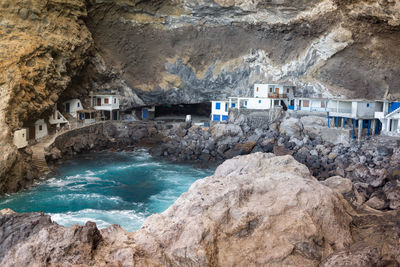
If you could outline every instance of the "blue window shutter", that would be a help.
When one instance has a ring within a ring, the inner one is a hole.
[[[220,110],[220,103],[218,101],[216,104],[216,109],[219,110]]]
[[[227,123],[228,119],[228,116],[227,115],[223,115],[222,117],[222,121],[226,121]]]
[[[236,104],[234,103],[232,103],[232,108],[235,108],[236,106]]]
[[[228,103],[225,103],[225,111],[229,110],[228,109]]]
[[[259,100],[259,103],[261,103],[261,100]]]
[[[80,103],[78,101],[77,106],[78,107],[80,107]]]
[[[247,106],[247,101],[246,102],[245,100],[244,105]]]
[[[220,115],[213,115],[213,121],[220,121]]]

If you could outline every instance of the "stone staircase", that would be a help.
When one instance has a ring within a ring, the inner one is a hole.
[[[46,144],[42,143],[40,143],[31,147],[33,153],[32,156],[32,163],[35,168],[40,172],[40,175],[43,175],[49,172],[50,170],[48,166],[46,161],[45,156],[44,148]]]

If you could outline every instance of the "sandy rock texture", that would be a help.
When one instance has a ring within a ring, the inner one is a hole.
[[[84,226],[63,227],[51,222],[49,216],[41,214],[17,214],[10,211],[0,211],[0,249],[0,262],[2,266],[80,265],[97,266],[303,266],[369,266],[398,264],[400,260],[398,238],[399,226],[395,224],[397,214],[380,212],[372,210],[356,211],[360,205],[351,206],[342,195],[354,189],[349,180],[333,176],[325,186],[312,177],[306,167],[289,156],[275,156],[271,154],[257,153],[245,156],[241,156],[228,160],[218,167],[214,175],[197,181],[169,208],[163,213],[150,216],[138,232],[128,233],[116,224],[99,231],[90,221]]]
[[[21,127],[28,126],[39,118],[46,118],[53,107],[59,100],[63,92],[71,84],[71,80],[84,66],[89,54],[88,52],[93,44],[91,34],[87,28],[83,19],[87,15],[85,2],[77,0],[57,1],[59,0],[45,1],[32,0],[26,1],[4,0],[0,3],[0,113],[0,193],[18,191],[27,183],[23,180],[30,180],[35,176],[29,173],[29,166],[23,153],[17,151],[11,143],[13,131]]]

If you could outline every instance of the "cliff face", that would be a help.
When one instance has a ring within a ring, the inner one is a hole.
[[[14,191],[20,189],[24,183],[20,180],[33,178],[29,171],[29,166],[24,161],[24,154],[17,152],[15,147],[11,145],[11,132],[19,127],[31,125],[34,121],[40,118],[47,118],[48,112],[57,102],[61,94],[69,85],[72,77],[81,70],[86,61],[88,52],[92,45],[92,38],[83,20],[86,15],[86,7],[84,1],[73,0],[63,1],[54,0],[48,1],[25,1],[3,0],[0,5],[0,119],[0,149],[1,153],[0,168],[0,192]]]
[[[240,94],[247,95],[253,83],[283,82],[297,85],[300,94],[313,96],[360,97],[381,99],[386,95],[400,98],[400,66],[397,60],[400,54],[397,48],[400,44],[400,1],[336,1],[330,0],[316,1],[251,1],[172,0],[168,1],[96,1],[90,6],[88,24],[100,56],[113,75],[109,80],[109,87],[116,81],[123,81],[129,94],[133,93],[141,99],[130,103],[134,105],[158,103],[193,103]],[[92,68],[87,72],[93,74]]]

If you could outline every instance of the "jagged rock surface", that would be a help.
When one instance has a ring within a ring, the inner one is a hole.
[[[63,227],[51,222],[48,216],[40,214],[16,214],[7,210],[0,213],[0,246],[3,250],[0,259],[1,266],[69,265],[110,266],[223,266],[264,265],[317,266],[322,263],[326,266],[349,263],[380,265],[399,263],[398,239],[399,227],[396,223],[396,214],[373,211],[356,212],[346,201],[340,193],[353,189],[349,181],[340,177],[334,177],[328,183],[334,190],[320,183],[312,176],[307,168],[289,156],[278,157],[271,154],[256,153],[251,155],[236,157],[223,163],[212,176],[199,180],[170,207],[164,213],[151,215],[136,233],[128,233],[116,224],[100,231],[90,221],[84,226]]]
[[[12,131],[23,126],[30,126],[36,119],[48,117],[48,113],[58,101],[62,93],[70,84],[71,78],[79,72],[85,64],[93,43],[91,34],[87,28],[83,19],[87,15],[85,2],[77,0],[57,1],[23,1],[5,0],[0,2],[0,116],[0,193],[13,192],[21,189],[32,181],[35,176],[26,160],[26,155],[17,151],[15,147],[10,144],[12,139]]]

